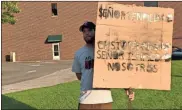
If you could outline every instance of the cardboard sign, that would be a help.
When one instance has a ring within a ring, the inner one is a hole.
[[[141,7],[130,5],[125,5],[109,2],[98,2],[97,18],[96,27],[95,52],[94,72],[93,87],[96,88],[126,88],[149,89],[166,90],[170,90],[171,78],[171,65],[172,43],[173,26],[174,14],[174,10],[169,8],[147,7]]]

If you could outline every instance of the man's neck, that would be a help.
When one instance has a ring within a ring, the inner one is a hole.
[[[93,47],[94,49],[94,43],[90,44],[86,44],[87,47]]]

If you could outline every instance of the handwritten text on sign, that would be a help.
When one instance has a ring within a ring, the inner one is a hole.
[[[169,43],[164,43],[160,44],[148,42],[141,42],[141,43],[134,41],[130,41],[115,39],[117,40],[110,41],[104,40],[106,41],[98,41],[96,46],[97,46],[98,49],[96,53],[96,58],[99,59],[109,59],[122,60],[126,60],[133,61],[131,60],[144,61],[154,61],[158,62],[161,60],[166,59],[164,60],[166,61],[170,61],[170,57],[168,58],[167,59],[165,58],[166,54],[165,54],[163,55],[157,54],[157,51],[159,51],[163,50],[167,52],[171,48],[171,44]],[[150,65],[144,65],[144,63],[135,64],[135,65],[130,62],[131,63],[124,62],[123,61],[121,65],[118,61],[114,63],[108,62],[107,66],[109,71],[124,71],[126,70],[131,71],[134,69],[138,72],[139,70],[145,72],[152,72],[156,73],[158,70],[156,65],[148,64]],[[132,50],[133,51],[128,51],[128,50]],[[167,54],[168,55],[170,56],[170,54]],[[113,35],[112,37],[114,37]],[[153,50],[153,54],[152,52]],[[125,55],[126,54],[128,55]]]
[[[124,20],[126,19],[131,20],[146,21],[152,22],[165,21],[167,22],[171,20],[172,18],[172,14],[168,14],[166,17],[164,14],[155,13],[157,14],[151,14],[139,12],[134,12],[130,11],[128,12],[121,10],[119,10],[115,9],[111,6],[104,8],[103,8],[102,4],[99,9],[99,17],[102,18],[109,19],[107,18],[112,18]]]
[[[174,10],[169,8],[147,7],[140,7],[120,4],[108,2],[99,2],[98,5],[96,27],[95,49],[94,56],[94,70],[93,87],[100,88],[125,88],[129,87],[136,88],[155,89],[166,90],[170,90],[171,74],[171,60],[172,44],[173,22]]]

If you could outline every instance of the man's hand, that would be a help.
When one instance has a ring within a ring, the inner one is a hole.
[[[134,96],[135,94],[130,87],[129,89],[125,89],[126,94],[131,102],[132,101],[134,100]]]
[[[76,73],[77,79],[80,80],[81,80],[81,73]]]

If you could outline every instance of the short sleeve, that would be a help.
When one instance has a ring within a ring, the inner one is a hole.
[[[81,73],[81,67],[78,59],[75,53],[73,64],[72,67],[72,72],[79,73]]]

